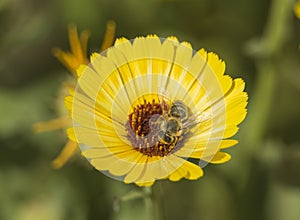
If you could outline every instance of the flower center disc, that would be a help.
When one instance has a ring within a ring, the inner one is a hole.
[[[180,120],[175,119],[169,114],[170,106],[166,101],[158,101],[154,99],[151,101],[146,101],[144,98],[143,104],[138,104],[133,107],[133,111],[129,114],[129,118],[126,124],[127,133],[127,137],[130,142],[135,149],[143,154],[151,157],[156,156],[164,157],[171,153],[180,146],[184,138],[184,133],[180,131],[182,129]]]

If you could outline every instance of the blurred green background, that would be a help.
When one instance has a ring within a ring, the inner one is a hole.
[[[246,89],[249,94],[248,116],[241,126],[237,137],[240,143],[235,147],[228,150],[232,155],[232,161],[222,165],[208,165],[204,170],[206,175],[198,181],[182,181],[175,183],[168,181],[157,181],[152,189],[161,194],[162,216],[166,219],[199,219],[204,220],[235,219],[300,220],[300,101],[300,52],[298,48],[300,41],[300,21],[293,15],[293,0],[255,0],[251,1],[239,0],[125,0],[121,1],[113,0],[54,0],[50,1],[28,0],[0,0],[0,166],[0,219],[7,220],[121,219],[155,219],[146,216],[144,199],[137,199],[120,203],[119,210],[113,209],[114,201],[133,190],[140,190],[134,185],[128,185],[111,179],[91,168],[86,161],[77,154],[61,170],[52,170],[50,161],[57,156],[67,140],[63,130],[33,135],[32,128],[33,123],[54,118],[58,115],[57,99],[61,85],[70,73],[51,55],[51,49],[56,46],[68,50],[67,25],[72,22],[77,24],[79,30],[88,29],[93,33],[89,42],[89,52],[98,51],[102,42],[106,22],[111,19],[117,23],[116,36],[130,38],[155,32],[160,37],[175,35],[181,40],[190,41],[195,49],[204,47],[207,51],[213,51],[226,61],[228,73],[235,77],[243,77],[246,82]]]

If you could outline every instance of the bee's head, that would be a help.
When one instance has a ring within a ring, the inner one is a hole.
[[[177,137],[175,136],[173,136],[166,132],[162,130],[158,132],[158,136],[159,140],[161,143],[169,145],[170,144],[174,143]]]

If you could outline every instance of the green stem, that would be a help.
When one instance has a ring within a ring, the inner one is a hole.
[[[150,187],[145,187],[143,188],[144,194],[144,198],[143,196],[145,207],[147,219],[151,220],[155,218],[153,218],[154,212],[154,208],[152,196],[152,188]]]
[[[271,60],[264,60],[258,64],[258,73],[256,86],[254,92],[250,98],[254,101],[251,102],[250,100],[249,113],[246,126],[247,134],[243,133],[242,140],[247,146],[247,154],[251,153],[253,154],[257,151],[264,136],[268,122],[268,116],[272,102],[276,86],[277,80],[276,68]]]
[[[239,138],[244,145],[242,154],[240,160],[246,163],[243,167],[249,167],[250,160],[257,154],[258,154],[264,137],[266,133],[267,126],[273,98],[276,94],[276,86],[278,79],[277,64],[280,60],[281,51],[285,43],[290,32],[289,24],[293,14],[292,13],[293,0],[273,0],[270,10],[269,18],[265,28],[265,31],[261,40],[254,45],[252,45],[252,54],[257,60],[257,80],[255,84],[253,93],[249,98],[248,116],[243,126],[244,128],[241,132]],[[244,170],[239,172],[243,174],[243,183],[240,185],[244,186],[248,179],[249,170],[247,171]]]
[[[163,211],[162,198],[161,192],[162,190],[160,185],[157,185],[157,186],[153,188],[147,187],[144,188],[145,195],[148,195],[144,197],[144,199],[145,207],[147,212],[147,216],[148,216],[150,220],[157,220],[164,219]]]
[[[153,201],[155,212],[155,219],[161,220],[159,219],[165,219],[165,213],[163,201],[163,188],[161,182],[158,182],[153,189]]]
[[[249,103],[249,114],[245,125],[244,126],[248,128],[243,135],[243,141],[249,145],[254,145],[252,150],[254,153],[256,147],[261,141],[265,133],[268,120],[268,113],[269,113],[273,97],[275,93],[275,88],[278,76],[276,69],[277,59],[283,46],[286,42],[287,36],[290,32],[289,25],[290,18],[292,17],[292,12],[293,0],[273,0],[269,18],[265,30],[262,40],[258,44],[260,48],[254,56],[258,56],[257,69],[257,79],[252,96]]]
[[[154,191],[152,187],[144,187],[141,189],[137,190],[133,190],[127,193],[121,197],[116,197],[113,206],[114,211],[117,212],[121,209],[120,208],[121,203],[125,202],[129,202],[135,200],[143,200],[145,207],[145,218],[143,219],[150,220],[156,220],[163,219],[163,208],[161,198],[162,200],[161,191],[161,187]]]

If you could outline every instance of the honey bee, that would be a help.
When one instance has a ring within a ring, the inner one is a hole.
[[[149,122],[150,122],[150,127],[152,131],[157,134],[159,141],[165,144],[171,144],[175,143],[176,144],[182,134],[188,132],[188,127],[184,127],[183,124],[188,118],[189,116],[189,110],[183,102],[178,100],[175,100],[170,107],[167,114],[156,116],[151,118]]]

